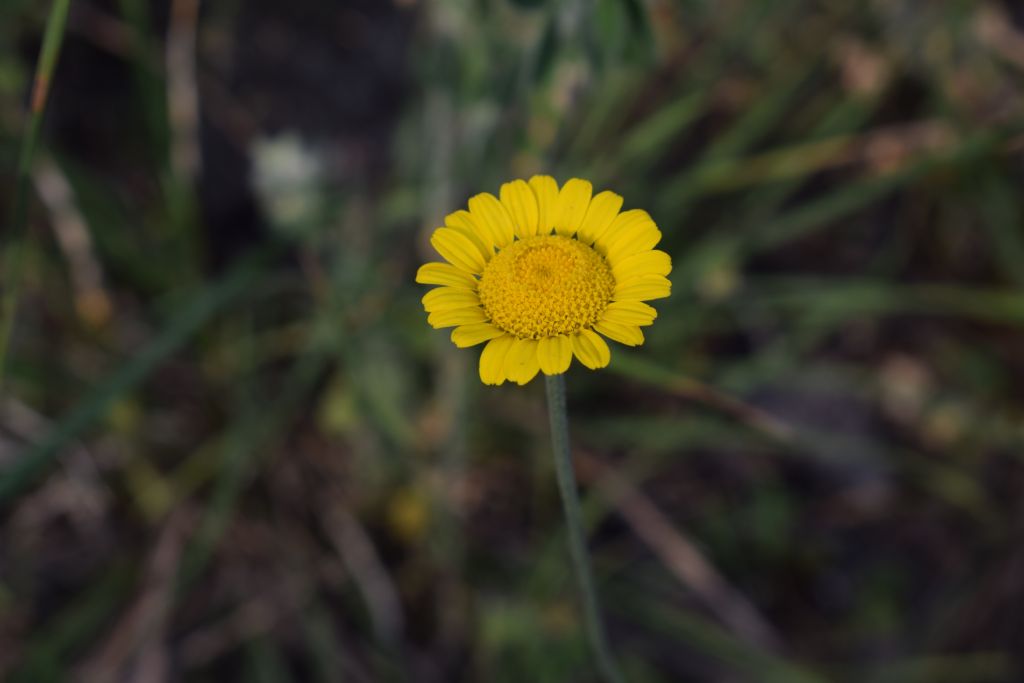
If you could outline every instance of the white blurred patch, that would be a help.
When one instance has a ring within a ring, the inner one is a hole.
[[[319,155],[294,133],[285,133],[274,137],[258,139],[252,146],[252,184],[262,208],[274,227],[282,233],[295,235],[308,232],[322,220],[324,205],[324,164]]]

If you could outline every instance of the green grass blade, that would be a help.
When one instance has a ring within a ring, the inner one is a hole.
[[[14,204],[11,222],[11,233],[0,273],[0,366],[0,386],[2,386],[8,345],[17,311],[17,304],[24,258],[24,246],[28,209],[28,196],[32,163],[34,159],[44,113],[65,33],[70,0],[55,0],[48,18],[36,71],[31,99],[28,127],[22,142],[18,166]]]
[[[889,282],[859,279],[825,280],[818,278],[784,277],[763,277],[750,281],[750,293],[745,299],[745,304],[816,312],[820,315],[819,324],[828,318],[835,320],[846,320],[855,316],[906,315],[926,315],[952,317],[1005,326],[1024,326],[1024,300],[1015,289],[987,289],[944,284],[900,285]]]

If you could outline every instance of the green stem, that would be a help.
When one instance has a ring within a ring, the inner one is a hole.
[[[0,385],[3,380],[7,348],[15,318],[24,257],[24,234],[27,221],[28,187],[43,116],[64,35],[69,8],[70,0],[55,0],[50,12],[36,69],[26,132],[22,142],[18,165],[10,241],[4,250],[7,254],[0,266],[0,350]]]
[[[587,635],[601,676],[608,683],[622,683],[623,679],[612,658],[599,608],[583,526],[569,442],[565,384],[564,375],[545,375],[552,443],[556,473],[562,499],[568,535],[569,547],[580,593]]]

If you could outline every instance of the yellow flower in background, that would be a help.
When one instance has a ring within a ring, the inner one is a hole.
[[[647,212],[637,209],[622,211],[623,198],[608,190],[593,196],[591,182],[574,178],[561,187],[549,176],[534,176],[528,182],[519,179],[502,185],[499,198],[484,192],[469,199],[468,208],[446,216],[445,226],[435,230],[430,242],[448,263],[427,263],[417,271],[416,282],[439,286],[422,297],[429,323],[435,328],[455,327],[450,338],[460,349],[487,342],[479,360],[480,379],[486,384],[500,384],[507,380],[524,384],[541,372],[552,376],[567,371],[574,355],[585,366],[594,370],[608,365],[611,352],[601,335],[632,347],[644,343],[641,327],[652,324],[658,312],[644,301],[670,296],[670,255],[654,249],[662,235]]]

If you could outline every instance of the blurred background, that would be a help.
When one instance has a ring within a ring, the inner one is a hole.
[[[0,678],[12,681],[593,681],[576,602],[549,452],[543,385],[483,387],[476,376],[477,349],[463,352],[426,324],[414,270],[433,255],[426,236],[471,195],[538,172],[588,178],[656,218],[674,262],[673,291],[642,349],[614,348],[611,368],[594,374],[575,364],[568,377],[574,444],[598,582],[615,650],[629,681],[956,682],[1019,681],[1024,674],[1024,97],[1024,8],[1014,1],[900,0],[432,0],[73,0],[39,149],[31,166],[26,229],[10,222],[33,73],[52,2],[4,0],[0,10],[0,239],[22,276],[0,407]]]

